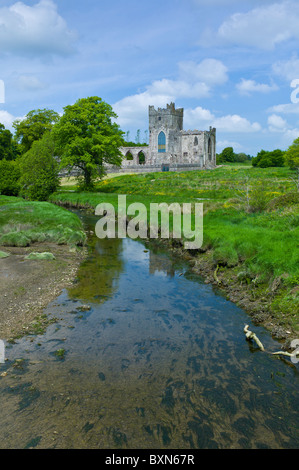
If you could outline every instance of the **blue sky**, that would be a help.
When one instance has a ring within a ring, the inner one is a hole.
[[[125,132],[130,131],[130,140],[135,140],[137,128],[141,130],[141,138],[148,127],[148,105],[163,107],[172,101],[185,109],[184,129],[208,129],[210,125],[217,128],[217,152],[230,145],[236,151],[255,155],[261,149],[287,148],[299,134],[299,2],[292,0],[279,1],[265,0],[125,0],[25,0],[0,0],[0,79],[5,86],[5,100],[0,96],[0,121],[9,129],[15,118],[21,118],[32,109],[49,108],[61,113],[64,107],[83,97],[98,96],[110,104],[118,115],[118,123]]]

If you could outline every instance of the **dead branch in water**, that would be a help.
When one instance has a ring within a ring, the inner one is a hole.
[[[217,265],[217,267],[215,271],[214,272],[214,278],[218,285],[222,284],[220,283],[222,282],[218,279],[217,274],[219,269],[219,265]]]
[[[249,325],[247,325],[244,327],[244,331],[247,340],[254,340],[262,351],[265,351],[264,346],[256,335],[256,334],[249,330]],[[272,353],[270,354],[275,355],[283,355],[289,357],[295,357],[299,355],[299,349],[297,349],[291,353],[284,351],[280,351]]]
[[[260,340],[259,339],[256,335],[256,334],[249,330],[249,325],[246,325],[244,329],[244,332],[246,336],[247,341],[248,340],[254,340],[257,344],[259,348],[263,351],[264,351],[264,347]]]
[[[290,357],[297,357],[295,356],[299,355],[299,351],[295,351],[292,353],[291,353],[284,351],[280,351],[272,353],[272,355],[282,355]]]

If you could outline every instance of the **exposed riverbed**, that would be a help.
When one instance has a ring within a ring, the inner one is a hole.
[[[10,345],[6,343],[6,364],[0,364],[0,423],[0,448],[147,448],[151,449],[228,448],[299,448],[298,392],[299,380],[299,366],[289,360],[269,354],[280,349],[279,345],[263,327],[252,326],[249,316],[191,271],[188,264],[163,251],[129,239],[100,241],[94,237],[89,239],[90,255],[79,269],[77,281],[44,310],[53,321],[43,335],[27,336]],[[243,328],[248,323],[265,345],[265,353],[245,340]],[[83,219],[87,229],[94,230],[96,218],[85,215]]]

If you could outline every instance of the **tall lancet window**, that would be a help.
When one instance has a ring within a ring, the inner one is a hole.
[[[158,136],[158,152],[161,153],[165,153],[166,151],[166,137],[164,132],[162,131],[161,131]]]

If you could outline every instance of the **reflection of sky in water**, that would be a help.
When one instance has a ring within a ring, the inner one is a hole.
[[[9,373],[5,382],[0,381],[0,393],[6,404],[5,410],[0,411],[2,445],[24,446],[29,442],[38,442],[40,446],[123,448],[214,448],[299,447],[297,409],[298,369],[289,362],[259,351],[254,345],[245,341],[243,330],[245,323],[251,323],[246,313],[214,292],[211,286],[202,284],[184,262],[173,259],[160,251],[150,250],[141,243],[126,239],[111,241],[93,241],[94,250],[86,264],[81,265],[78,282],[69,294],[65,291],[47,310],[59,320],[49,327],[45,335],[30,340],[24,339],[9,349],[11,358],[24,357],[27,361],[24,371],[15,369],[17,379]],[[252,326],[264,344],[267,351],[275,351],[280,347],[262,327]],[[64,360],[59,360],[52,354],[62,347],[65,351]],[[81,312],[80,307],[87,303],[91,309]],[[54,440],[50,430],[57,430]]]

